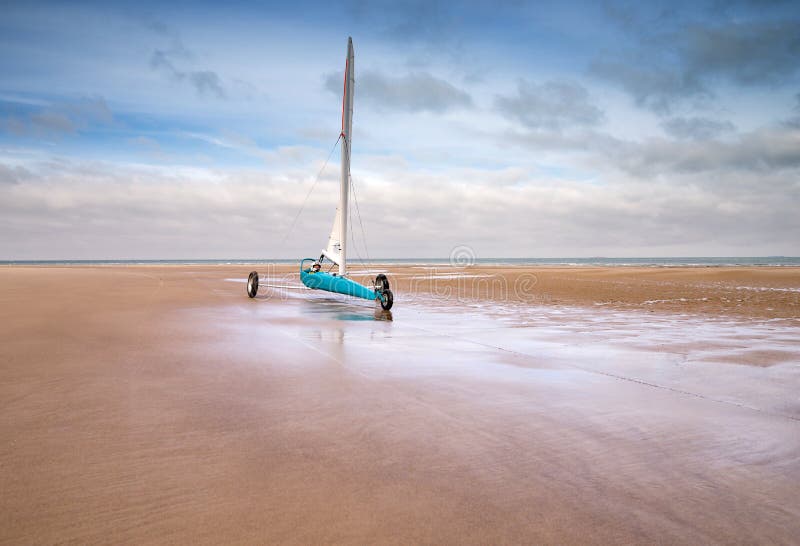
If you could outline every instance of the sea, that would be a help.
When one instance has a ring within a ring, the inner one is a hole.
[[[499,265],[560,266],[606,266],[674,267],[773,266],[800,266],[800,257],[768,256],[764,257],[583,257],[541,258],[537,257],[525,258],[464,258],[452,260],[448,258],[371,258],[370,263],[409,265],[437,265]],[[236,258],[230,259],[141,259],[77,260],[0,260],[0,265],[195,265],[282,264],[298,264],[299,258],[281,259]]]

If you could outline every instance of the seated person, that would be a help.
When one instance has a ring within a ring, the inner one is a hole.
[[[312,267],[309,273],[316,273],[320,271],[321,267],[320,263],[319,262],[315,262]]]

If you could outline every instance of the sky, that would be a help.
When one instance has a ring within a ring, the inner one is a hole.
[[[53,2],[3,2],[0,38],[0,260],[299,258],[318,255],[327,240],[338,197],[342,78],[348,35],[353,37],[355,52],[355,102],[351,169],[361,222],[354,217],[350,255],[365,258],[439,258],[466,246],[476,257],[799,256],[800,242],[800,4],[792,1],[706,2],[467,2],[354,0],[347,2]]]

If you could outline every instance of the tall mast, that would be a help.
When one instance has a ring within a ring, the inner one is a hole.
[[[339,276],[346,276],[346,251],[348,216],[348,204],[350,180],[350,165],[353,107],[354,63],[354,52],[351,36],[348,39],[346,65],[345,69],[342,114],[341,157],[340,204],[341,218],[339,238],[340,242]]]

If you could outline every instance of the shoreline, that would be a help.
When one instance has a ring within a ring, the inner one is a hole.
[[[476,258],[469,253],[462,258],[455,254],[452,258],[417,258],[373,259],[366,265],[373,266],[427,266],[534,267],[674,267],[682,268],[709,267],[800,267],[800,257],[790,256],[763,256],[749,257],[745,256],[651,257],[623,258],[616,257],[564,258]],[[191,259],[93,259],[53,260],[0,260],[0,266],[72,266],[115,265],[119,266],[136,265],[182,265],[191,266],[214,265],[292,265],[300,262],[300,258],[262,259],[253,258],[241,259]],[[351,266],[364,265],[364,261],[351,258]]]

